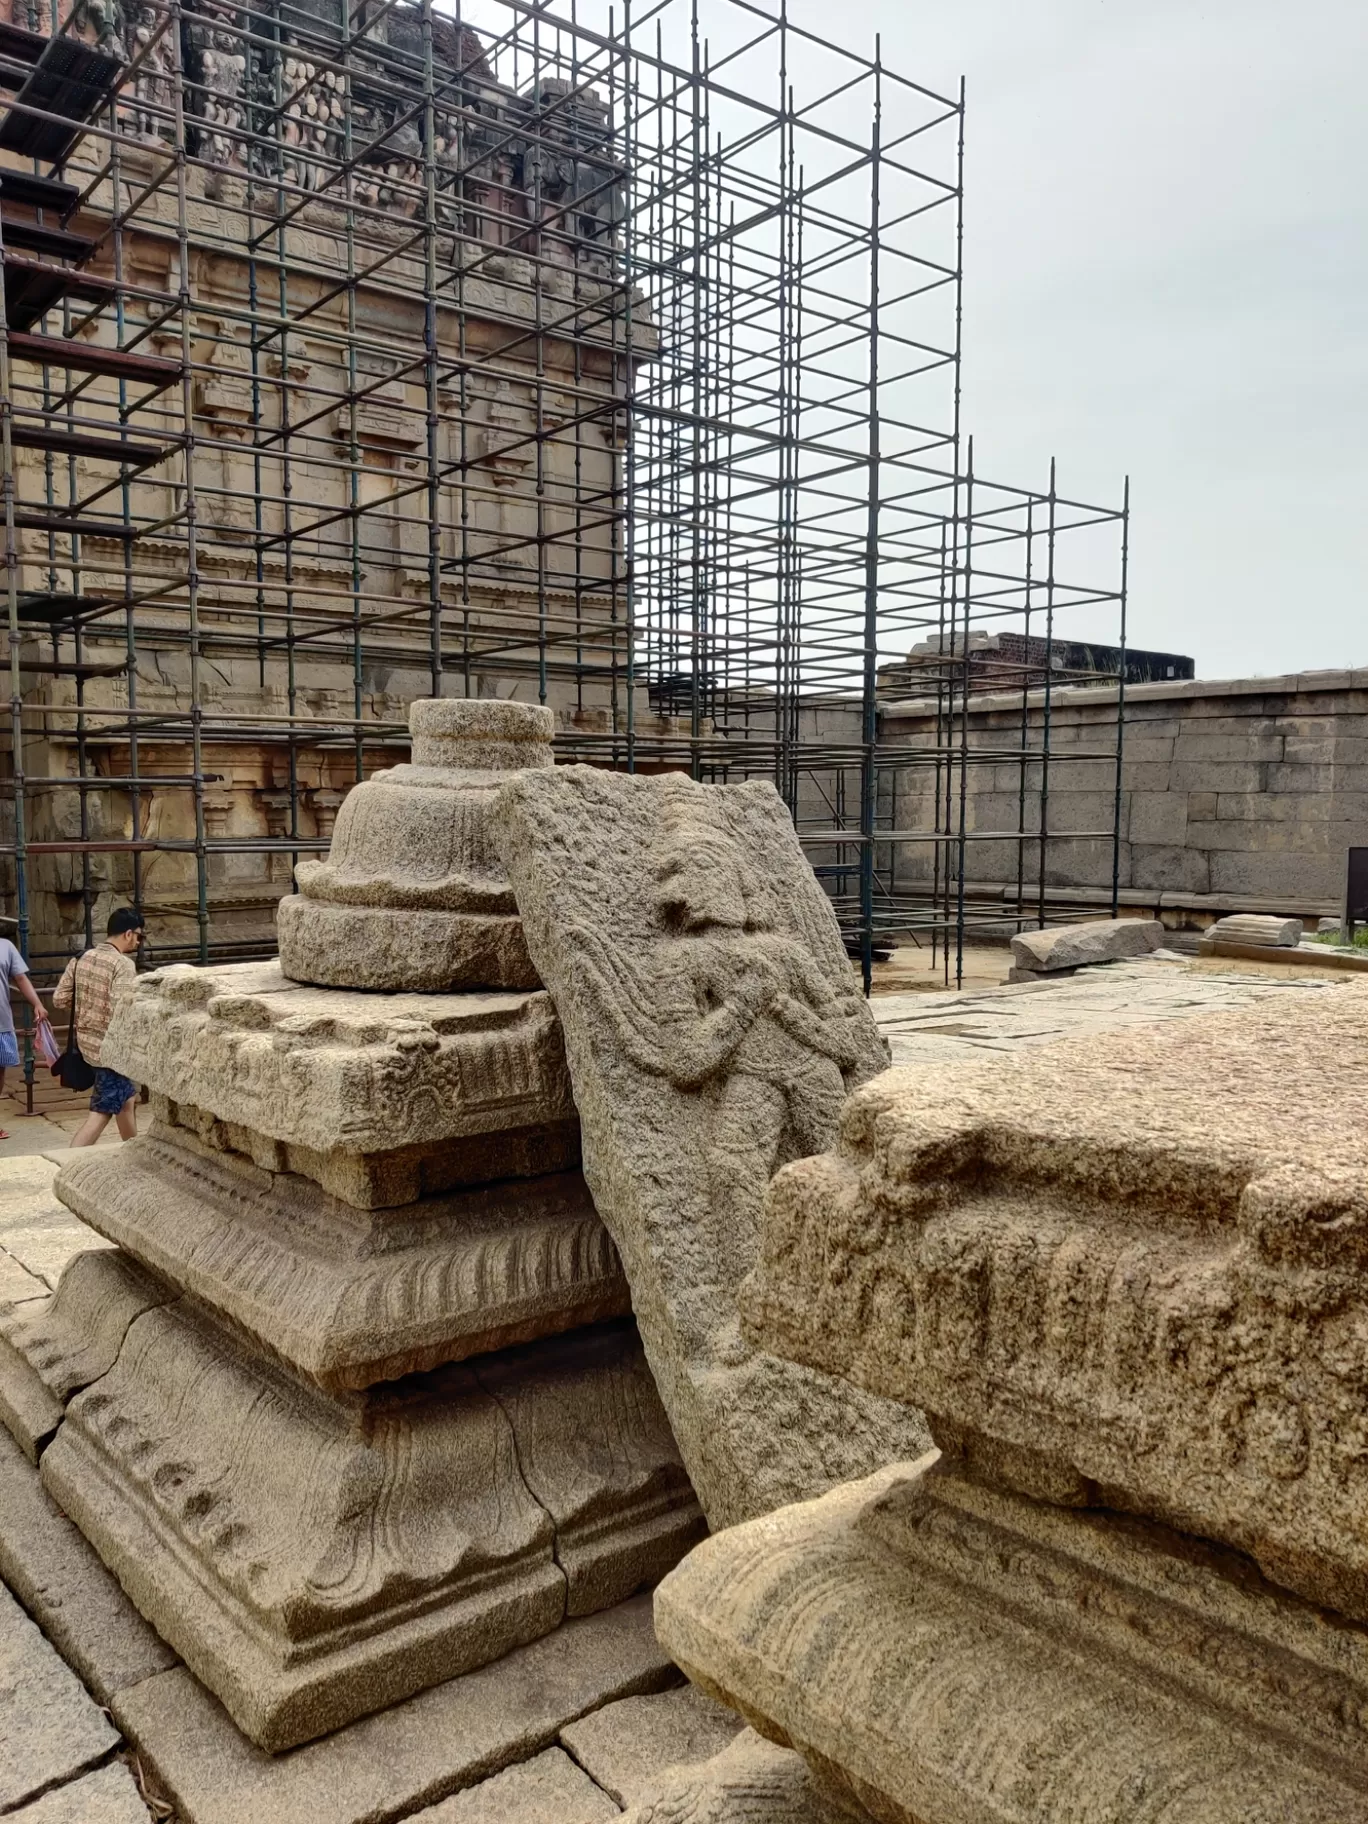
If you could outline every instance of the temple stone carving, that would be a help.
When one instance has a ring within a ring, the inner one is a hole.
[[[1368,1147],[1357,1108],[1330,1085],[1368,1062],[1368,996],[1351,988],[1308,1006],[1216,1016],[1176,1031],[1154,1026],[1041,1048],[1012,1063],[883,1076],[848,1102],[837,1151],[789,1165],[770,1186],[759,1262],[741,1297],[745,1329],[755,1343],[925,1409],[940,1452],[704,1543],[657,1593],[661,1641],[709,1693],[727,1698],[772,1739],[796,1746],[854,1816],[913,1824],[1163,1817],[1166,1824],[1363,1824],[1368,1818],[1368,1356],[1364,1274],[1368,1229]]]
[[[925,1447],[926,1433],[915,1412],[754,1347],[740,1334],[735,1295],[755,1260],[763,1189],[775,1167],[830,1145],[847,1091],[885,1068],[885,1049],[844,954],[834,914],[802,854],[782,802],[769,786],[711,787],[674,777],[652,779],[568,767],[522,772],[500,794],[496,826],[534,965],[556,999],[582,1126],[585,1172],[598,1210],[623,1256],[647,1355],[699,1497],[713,1526],[725,1526]]]
[[[338,816],[327,861],[302,861],[295,870],[300,893],[283,899],[276,913],[282,968],[296,980],[357,988],[527,988],[537,986],[506,874],[496,855],[491,826],[495,794],[513,771],[552,766],[553,714],[536,706],[497,701],[471,703],[455,700],[420,700],[410,707],[413,762],[375,774],[349,794]]]
[[[104,1059],[152,1088],[152,1129],[133,1143],[74,1154],[57,1179],[57,1195],[117,1249],[76,1259],[47,1310],[8,1323],[0,1352],[0,1390],[15,1386],[44,1481],[145,1614],[253,1741],[273,1751],[301,1742],[477,1666],[656,1581],[703,1532],[703,1519],[632,1323],[627,1279],[579,1170],[579,1133],[558,1021],[545,990],[440,993],[400,983],[388,995],[294,983],[276,963],[153,972],[116,1011]],[[481,829],[493,788],[476,780],[545,747],[543,720],[479,704],[418,705],[419,772],[441,773],[440,784],[357,787],[361,812],[342,807],[323,907],[348,915],[347,887],[426,877],[482,889],[508,925],[517,922]],[[384,789],[418,798],[413,829],[367,800]]]

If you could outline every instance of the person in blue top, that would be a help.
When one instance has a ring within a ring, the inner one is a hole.
[[[28,967],[17,947],[8,939],[0,939],[0,1095],[4,1091],[5,1069],[19,1066],[20,1056],[11,999],[15,985],[31,1005],[36,1023],[48,1024],[48,1016],[30,979]],[[10,1137],[6,1130],[0,1129],[0,1141]]]

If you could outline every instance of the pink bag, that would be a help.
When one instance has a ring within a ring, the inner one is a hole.
[[[35,1059],[49,1066],[54,1065],[57,1061],[59,1053],[51,1027],[47,1022],[40,1022],[35,1027],[33,1033],[33,1046]]]

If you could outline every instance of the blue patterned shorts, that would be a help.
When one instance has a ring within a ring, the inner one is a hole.
[[[89,1106],[91,1111],[108,1116],[116,1115],[128,1100],[138,1094],[136,1083],[114,1071],[97,1067],[95,1083]]]

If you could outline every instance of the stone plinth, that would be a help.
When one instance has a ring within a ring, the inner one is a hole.
[[[366,994],[297,985],[273,961],[201,969],[181,964],[145,975],[117,1013],[104,1043],[107,1062],[175,1105],[174,1119],[221,1146],[246,1153],[265,1169],[296,1172],[315,1179],[343,1201],[369,1205],[399,1204],[456,1184],[576,1164],[575,1112],[559,1025],[546,992],[443,995],[422,993]]]
[[[661,1644],[706,1692],[732,1704],[770,1739],[800,1748],[846,1815],[885,1824],[1045,1824],[1162,1818],[1165,1824],[1363,1824],[1368,1818],[1368,1640],[1362,1628],[1280,1594],[1240,1556],[1131,1518],[1050,1507],[922,1465],[901,1467],[717,1536],[701,1544],[656,1592],[655,1615]]]
[[[142,1610],[252,1740],[273,1751],[304,1741],[496,1657],[553,1629],[567,1615],[603,1609],[660,1576],[701,1533],[700,1517],[631,1324],[608,1326],[343,1397],[327,1397],[240,1345],[183,1300],[135,1320],[112,1371],[72,1401],[64,1424],[42,1457],[42,1478]]]
[[[15,1346],[17,1369],[47,1436],[40,1474],[136,1604],[255,1743],[274,1752],[314,1738],[488,1662],[656,1581],[703,1532],[703,1519],[640,1347],[621,1263],[578,1170],[579,1134],[558,1023],[545,991],[379,994],[294,984],[273,963],[145,976],[110,1024],[106,1058],[153,1088],[153,1130],[127,1145],[75,1154],[59,1174],[58,1197],[119,1249],[99,1283],[65,1282],[54,1301],[83,1317],[91,1347],[70,1364],[36,1321]]]
[[[529,988],[537,985],[509,884],[492,840],[493,797],[511,774],[524,768],[550,768],[554,716],[546,708],[503,701],[428,699],[411,704],[412,763],[381,771],[352,789],[338,814],[327,859],[297,864],[298,894],[282,900],[276,912],[282,968],[294,980],[342,987],[380,989]]]
[[[64,1201],[92,1227],[234,1325],[304,1377],[330,1392],[356,1389],[629,1312],[630,1295],[617,1255],[578,1172],[470,1186],[383,1211],[356,1210],[298,1175],[265,1172],[239,1156],[224,1155],[161,1126],[116,1150],[91,1149],[64,1166],[59,1186]]]
[[[676,777],[646,779],[577,766],[521,773],[501,794],[496,825],[534,961],[556,999],[582,1123],[585,1173],[598,1209],[625,1261],[645,1347],[680,1446],[712,1525],[726,1525],[926,1446],[921,1422],[907,1410],[753,1347],[739,1333],[735,1293],[754,1261],[764,1187],[775,1167],[831,1144],[846,1092],[885,1068],[887,1053],[846,957],[832,909],[804,858],[782,801],[769,786],[711,787]]]
[[[1319,1000],[1103,1035],[1022,1054],[1007,1072],[989,1064],[891,1073],[847,1104],[839,1152],[789,1166],[769,1190],[761,1264],[741,1300],[748,1332],[797,1359],[925,1409],[937,1440],[1004,1484],[1047,1499],[1130,1508],[1247,1551],[1274,1582],[1368,1621],[1368,1557],[1361,1520],[1368,1503],[1368,1457],[1358,1443],[1368,1425],[1368,1296],[1368,1137],[1355,1102],[1334,1087],[1368,1069],[1368,993],[1349,986]]]

